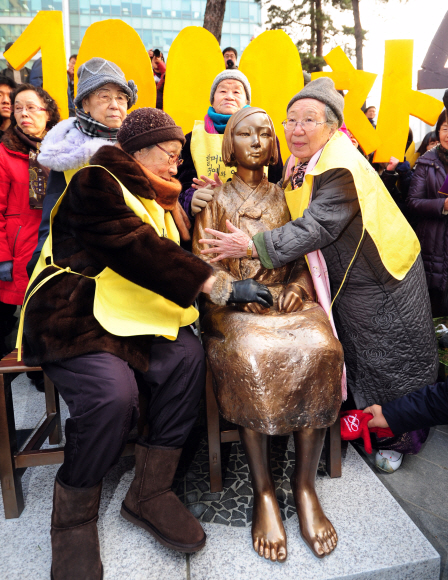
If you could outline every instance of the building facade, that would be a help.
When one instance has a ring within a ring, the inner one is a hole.
[[[64,4],[69,5],[70,35],[70,54],[77,53],[86,30],[93,22],[113,18],[118,18],[126,22],[138,32],[146,48],[159,48],[166,56],[175,37],[186,26],[202,26],[206,4],[206,0],[134,0],[127,2],[123,0],[70,0]],[[222,48],[229,46],[236,47],[240,56],[261,24],[261,15],[260,4],[252,0],[227,0],[221,43]],[[0,52],[2,56],[6,43],[17,39],[39,10],[63,10],[63,2],[54,0],[0,0]],[[2,57],[0,69],[7,65]]]

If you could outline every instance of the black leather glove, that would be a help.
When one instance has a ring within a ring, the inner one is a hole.
[[[268,308],[273,305],[273,298],[268,288],[264,285],[257,282],[252,279],[246,279],[244,280],[232,282],[232,290],[229,298],[226,304],[233,303],[245,303],[256,302],[262,305],[263,307]]]

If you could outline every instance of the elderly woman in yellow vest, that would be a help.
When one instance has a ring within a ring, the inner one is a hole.
[[[207,230],[216,236],[215,244],[202,252],[218,254],[217,259],[245,257],[249,243],[254,245],[253,255],[267,268],[279,268],[301,256],[307,256],[320,303],[328,311],[332,300],[335,326],[344,350],[348,388],[358,409],[375,403],[384,404],[433,382],[437,378],[438,359],[428,294],[418,240],[392,199],[377,174],[344,134],[337,130],[342,124],[344,100],[335,90],[333,80],[321,78],[310,83],[290,100],[284,125],[287,143],[292,155],[285,165],[284,189],[292,220],[279,228],[249,236],[228,223],[230,234]],[[379,468],[392,471],[401,465],[402,453],[417,453],[426,434],[416,431],[401,437],[382,441],[377,447],[391,452],[379,451],[376,461]]]
[[[204,547],[206,537],[199,523],[170,490],[183,445],[196,418],[204,377],[204,353],[190,326],[198,316],[192,304],[200,291],[211,291],[215,280],[211,266],[179,247],[180,236],[188,235],[188,220],[177,202],[181,184],[175,179],[184,137],[183,132],[165,112],[149,108],[135,110],[124,122],[117,136],[118,146],[99,148],[88,166],[78,171],[53,209],[50,221],[50,232],[33,273],[22,310],[24,360],[30,366],[41,365],[67,403],[71,414],[66,424],[64,462],[56,477],[52,518],[53,580],[100,580],[103,575],[96,524],[103,477],[118,460],[138,416],[138,386],[148,397],[148,435],[136,445],[136,474],[122,505],[122,517],[150,532],[163,545],[182,552],[194,552]],[[252,280],[235,283],[231,297],[237,301],[272,301],[268,289]]]
[[[251,88],[247,77],[241,72],[236,69],[229,69],[217,75],[212,84],[210,96],[210,106],[204,120],[197,120],[191,133],[186,134],[186,143],[182,153],[184,162],[179,171],[179,179],[182,184],[182,191],[178,199],[190,220],[212,199],[214,189],[230,179],[235,171],[234,167],[226,167],[222,159],[222,148],[223,136],[227,123],[231,116],[244,107],[250,105],[251,99]],[[278,157],[276,164],[269,167],[268,178],[270,182],[276,183],[281,179],[282,167],[282,160],[277,139]]]

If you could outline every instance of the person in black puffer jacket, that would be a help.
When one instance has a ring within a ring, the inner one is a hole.
[[[448,200],[447,196],[439,192],[447,177],[448,171],[448,117],[446,108],[441,114],[436,125],[436,131],[440,144],[426,153],[417,160],[409,191],[408,206],[419,220],[416,231],[421,245],[421,253],[423,260],[429,292],[433,317],[446,316],[448,312],[447,286],[448,282]],[[445,107],[448,103],[448,90],[444,96]]]

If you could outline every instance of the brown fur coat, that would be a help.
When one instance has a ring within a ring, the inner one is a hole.
[[[82,170],[74,176],[53,223],[53,247],[54,259],[57,264],[88,276],[95,276],[107,266],[127,279],[159,294],[183,307],[187,307],[192,304],[205,280],[213,273],[212,268],[168,239],[159,237],[151,226],[145,223],[126,206],[120,186],[104,169],[92,167]],[[118,337],[107,332],[93,316],[95,281],[71,274],[63,274],[50,280],[30,299],[26,311],[24,331],[24,362],[30,366],[57,361],[95,352],[109,352],[121,358],[138,370],[147,371],[150,336]],[[90,165],[102,165],[117,177],[129,191],[144,198],[155,199],[156,195],[143,171],[131,156],[117,148],[103,147],[91,158]],[[35,284],[55,270],[49,266],[36,280]]]

